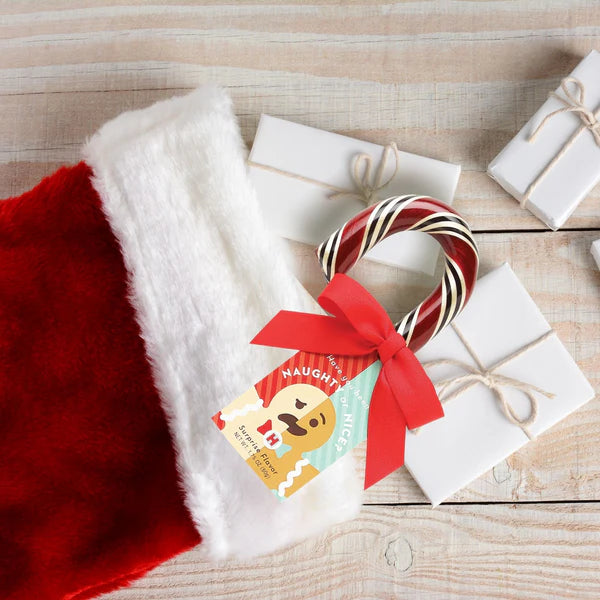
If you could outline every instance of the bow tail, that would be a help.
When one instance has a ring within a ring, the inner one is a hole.
[[[409,429],[415,429],[444,416],[443,409],[434,385],[419,361],[410,349],[405,348],[390,361],[384,365],[384,370],[391,389],[397,401],[400,406]]]
[[[442,417],[444,413],[434,386],[418,360],[408,348],[392,359],[384,364],[373,391],[369,414],[367,445],[367,454],[365,474],[365,490],[404,464],[404,456],[406,428],[414,429]]]
[[[364,489],[367,489],[403,465],[406,430],[406,421],[398,403],[390,392],[384,371],[382,371],[375,385],[372,395],[369,412],[367,434],[367,448]]]

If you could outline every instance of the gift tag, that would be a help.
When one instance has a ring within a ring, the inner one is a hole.
[[[357,298],[364,294],[364,313],[383,312],[394,335],[373,344],[341,343],[345,353],[299,351],[212,418],[229,442],[278,499],[287,498],[366,438],[369,425],[371,402],[384,362],[406,347],[416,351],[458,314],[468,299],[476,278],[478,262],[477,251],[468,226],[461,217],[441,202],[428,198],[409,196],[389,199],[366,209],[333,234],[316,251],[328,279],[348,270],[379,241],[399,231],[414,230],[426,231],[441,244],[446,260],[446,270],[442,281],[427,299],[394,326],[377,302],[359,285],[348,278],[336,285],[344,284]],[[386,435],[402,441],[407,423],[397,417],[398,407],[384,404],[390,412]],[[301,313],[287,313],[287,317],[311,318],[318,323],[336,321],[334,330],[342,319]],[[334,312],[323,300],[333,281],[318,300],[330,312]],[[442,415],[441,414],[420,416],[425,422]],[[270,345],[294,347],[274,340]],[[359,316],[362,307],[349,307]],[[261,332],[266,331],[281,313]],[[349,329],[341,328],[340,336]],[[400,431],[393,431],[396,422]]]
[[[304,352],[298,352],[256,384],[213,418],[227,439],[250,467],[279,498],[288,497],[355,446],[366,439],[370,398],[381,367],[376,354],[360,358],[328,356]]]

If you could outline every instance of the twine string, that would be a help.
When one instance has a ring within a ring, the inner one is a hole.
[[[451,324],[465,348],[472,358],[476,366],[454,359],[443,359],[426,362],[422,365],[427,368],[443,365],[450,365],[458,367],[463,370],[465,374],[445,379],[436,383],[440,400],[443,404],[459,396],[477,384],[483,384],[494,393],[501,409],[508,421],[520,427],[530,440],[534,438],[530,431],[530,427],[535,423],[539,412],[536,394],[551,398],[556,395],[534,385],[521,380],[498,373],[496,371],[518,357],[538,346],[555,333],[551,330],[491,366],[486,368],[471,345],[455,323]],[[508,387],[519,390],[528,398],[530,407],[529,416],[522,418],[518,415],[506,398],[503,389]]]
[[[366,153],[360,153],[354,156],[351,173],[356,189],[337,192],[330,195],[330,199],[350,198],[359,200],[363,202],[368,206],[378,201],[378,193],[387,187],[393,180],[397,174],[399,167],[399,151],[395,143],[393,142],[384,147],[383,155],[374,173],[373,172],[373,160],[372,156]],[[388,162],[393,155],[394,161],[394,165],[393,172],[384,181],[384,177]]]
[[[538,185],[570,149],[580,134],[587,129],[592,133],[596,145],[600,147],[600,108],[595,113],[585,105],[585,86],[580,80],[574,77],[567,77],[562,80],[560,86],[565,96],[557,94],[554,90],[548,95],[559,100],[564,106],[547,114],[527,139],[529,143],[534,143],[540,133],[555,116],[569,112],[574,113],[581,119],[581,125],[571,136],[559,151],[536,178],[528,187],[520,201],[520,207],[525,208]],[[574,84],[574,92],[569,88],[569,84]]]
[[[378,201],[378,194],[391,183],[398,173],[400,155],[396,144],[392,142],[384,147],[382,157],[374,171],[374,161],[372,156],[366,153],[359,153],[353,158],[351,172],[355,188],[351,190],[323,182],[312,178],[260,163],[248,160],[248,165],[270,172],[286,176],[301,181],[319,186],[330,191],[329,199],[357,199],[369,206]],[[385,179],[385,174],[389,162],[392,156],[394,160],[392,173]]]

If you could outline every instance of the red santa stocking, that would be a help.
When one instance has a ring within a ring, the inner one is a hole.
[[[104,126],[84,148],[84,163],[60,170],[26,194],[0,203],[0,597],[9,600],[83,600],[123,585],[165,560],[199,543],[207,558],[245,557],[274,551],[354,515],[360,504],[360,486],[350,458],[342,459],[284,503],[275,499],[218,431],[210,417],[286,358],[289,353],[249,345],[249,341],[279,309],[315,310],[312,300],[288,270],[282,249],[265,228],[246,171],[243,146],[228,96],[214,87],[204,87],[185,97],[164,101],[146,109],[124,114]]]

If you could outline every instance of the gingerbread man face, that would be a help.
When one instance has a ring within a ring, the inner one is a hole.
[[[333,404],[325,392],[313,386],[306,384],[294,384],[281,389],[272,400],[271,407],[274,418],[274,429],[286,428],[282,430],[283,441],[294,448],[295,452],[307,452],[320,447],[328,440],[334,430],[336,418]]]
[[[327,397],[325,401],[320,404],[301,418],[297,419],[288,415],[279,415],[279,419],[288,422],[288,426],[287,430],[283,432],[282,437],[285,443],[293,447],[295,451],[300,453],[309,452],[320,447],[328,441],[334,431],[336,420],[336,414],[334,406],[330,398]]]
[[[281,389],[273,398],[268,409],[269,415],[273,420],[273,428],[281,432],[285,429],[289,429],[290,424],[305,417],[310,412],[315,408],[328,399],[328,395],[323,391],[311,385],[302,383],[300,384],[292,384]]]

